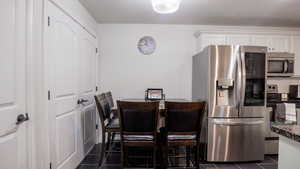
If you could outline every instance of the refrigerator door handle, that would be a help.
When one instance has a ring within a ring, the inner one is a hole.
[[[217,120],[213,120],[213,124],[227,126],[235,126],[250,125],[259,125],[264,124],[264,120],[250,121],[231,121]]]
[[[241,94],[242,78],[242,70],[241,55],[239,50],[237,58],[237,77],[236,88],[237,86],[236,93],[236,97],[237,109],[240,110],[241,104]]]
[[[245,55],[244,51],[241,51],[241,56],[240,54],[241,60],[241,70],[242,68],[241,73],[242,73],[241,80],[242,81],[241,86],[242,86],[241,88],[241,92],[240,107],[240,112],[241,110],[241,109],[244,105],[245,100],[246,84],[246,70]]]

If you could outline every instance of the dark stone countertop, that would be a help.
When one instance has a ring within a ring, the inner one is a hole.
[[[300,100],[288,100],[284,101],[278,100],[267,100],[267,107],[276,107],[277,104],[282,103],[292,103],[296,104],[296,108],[300,108]]]
[[[272,124],[271,126],[271,130],[276,133],[282,136],[284,136],[290,139],[295,141],[300,142],[300,125],[286,124]]]

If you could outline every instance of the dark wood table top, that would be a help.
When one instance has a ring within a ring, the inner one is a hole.
[[[137,102],[151,102],[151,100],[146,100],[143,98],[126,98],[124,99],[120,99],[120,101]],[[192,100],[187,99],[176,98],[174,99],[170,98],[172,99],[166,99],[161,101],[177,102],[188,102]],[[159,99],[158,101],[160,101]]]

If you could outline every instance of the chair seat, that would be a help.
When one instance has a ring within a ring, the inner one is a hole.
[[[108,124],[107,124],[106,128],[109,129],[119,129],[120,127],[119,120],[120,119],[116,118],[114,119]]]
[[[125,135],[124,136],[123,135],[124,141],[153,141],[154,139],[155,138],[151,135]]]
[[[177,140],[195,140],[196,139],[196,135],[168,135],[168,140],[174,141]]]

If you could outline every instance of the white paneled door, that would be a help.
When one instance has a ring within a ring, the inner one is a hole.
[[[45,44],[45,62],[47,78],[48,96],[48,108],[50,131],[50,145],[52,169],[75,169],[80,161],[78,145],[78,138],[79,116],[77,100],[78,100],[78,61],[79,57],[78,42],[78,26],[74,21],[58,8],[48,1],[47,8],[48,20],[45,26],[46,35]]]
[[[0,116],[1,114],[0,123],[0,169],[28,169],[28,160],[27,162],[28,154],[28,146],[26,134],[27,132],[27,125],[26,123],[27,119],[25,115],[26,108],[25,103],[25,74],[26,70],[25,65],[26,54],[25,45],[25,30],[26,26],[25,9],[25,0],[0,0],[0,20],[1,24],[0,29],[0,93]]]
[[[81,102],[80,106],[82,130],[80,134],[82,134],[83,150],[83,154],[86,154],[92,148],[96,141],[96,107],[94,102],[94,98],[96,82],[96,74],[95,76],[96,68],[96,60],[97,50],[96,39],[89,34],[89,33],[82,29],[79,39],[79,70],[78,74],[79,76],[79,101]]]
[[[46,76],[46,85],[48,90],[48,108],[50,131],[50,141],[51,161],[52,169],[74,169],[91,149],[94,145],[96,141],[96,108],[94,100],[96,77],[96,57],[97,53],[96,48],[96,39],[92,36],[68,15],[58,8],[51,2],[48,1],[46,11],[47,17],[45,25],[45,56]]]

